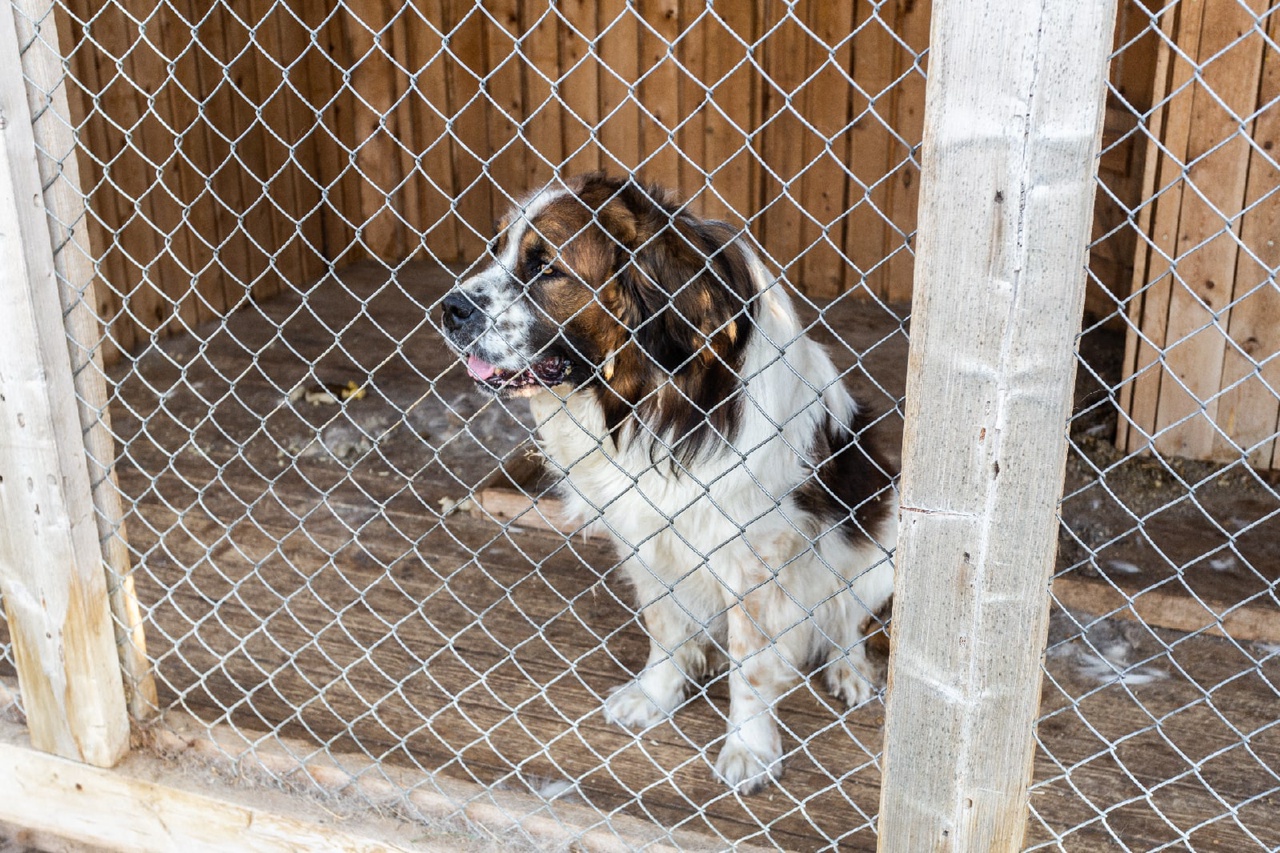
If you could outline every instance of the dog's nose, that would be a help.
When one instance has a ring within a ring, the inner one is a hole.
[[[442,305],[442,323],[447,331],[458,331],[468,324],[468,320],[473,322],[478,310],[478,306],[464,293],[458,290],[453,290],[444,299]]]

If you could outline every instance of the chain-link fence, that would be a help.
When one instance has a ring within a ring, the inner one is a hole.
[[[1216,849],[1275,849],[1280,843],[1280,731],[1277,727],[1280,625],[1276,588],[1280,565],[1275,547],[1280,497],[1273,446],[1277,432],[1277,305],[1275,219],[1280,173],[1273,149],[1279,114],[1277,12],[1268,2],[1184,2],[1122,5],[1113,64],[1091,276],[1115,298],[1095,301],[1081,340],[1080,403],[1071,425],[1072,448],[1062,509],[1063,528],[1037,756],[1037,783],[1031,799],[1034,846],[1058,849]]]
[[[713,778],[731,697],[729,670],[713,670],[671,720],[636,733],[608,723],[600,710],[608,695],[645,666],[649,644],[615,546],[597,529],[564,524],[551,474],[534,457],[527,407],[481,394],[437,328],[440,301],[461,273],[488,263],[492,221],[554,175],[634,173],[677,190],[692,211],[739,228],[795,290],[803,331],[822,342],[889,449],[900,436],[929,8],[925,3],[433,2],[221,3],[64,0],[45,17],[17,9],[35,48],[63,55],[87,217],[60,248],[94,259],[101,362],[111,390],[108,419],[125,519],[114,540],[128,549],[161,710],[187,712],[234,735],[218,748],[284,784],[334,789],[281,763],[337,765],[351,800],[433,822],[485,804],[516,818],[540,813],[572,840],[599,831],[636,846],[649,840],[812,849],[874,846],[883,706],[878,696],[847,711],[815,678],[799,680],[778,705],[786,776],[766,793],[742,797]],[[1062,849],[1280,846],[1272,815],[1280,804],[1276,522],[1277,300],[1269,223],[1279,174],[1271,149],[1278,54],[1271,10],[1233,0],[1149,4],[1121,3],[1099,189],[1088,300],[1039,741],[1029,843]],[[871,660],[884,664],[873,619]]]

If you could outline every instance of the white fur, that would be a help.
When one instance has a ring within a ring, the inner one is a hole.
[[[464,280],[460,286],[461,291],[483,308],[487,320],[485,329],[473,344],[473,348],[494,366],[507,370],[518,371],[524,369],[535,354],[527,349],[528,333],[537,318],[534,313],[535,307],[528,301],[513,272],[518,265],[520,245],[534,218],[554,200],[569,193],[561,184],[553,183],[538,191],[515,207],[515,215],[508,227],[503,252],[480,272]]]
[[[774,704],[802,677],[808,660],[826,661],[822,675],[829,690],[853,706],[872,696],[874,679],[859,627],[888,600],[892,589],[891,553],[896,541],[896,498],[890,489],[877,499],[891,502],[882,528],[853,539],[801,511],[787,495],[811,474],[807,455],[828,411],[845,424],[856,408],[827,353],[803,334],[787,294],[745,247],[759,296],[756,326],[741,370],[746,389],[736,441],[702,453],[686,471],[671,457],[653,456],[651,443],[636,431],[619,430],[622,446],[607,434],[602,411],[590,391],[544,390],[530,398],[543,453],[565,474],[564,495],[569,512],[582,523],[599,518],[618,545],[652,639],[648,663],[637,679],[612,693],[605,708],[611,719],[625,726],[646,727],[663,719],[680,705],[689,682],[707,669],[708,651],[718,650],[729,659],[731,703],[727,736],[717,760],[716,771],[730,785],[748,793],[780,774],[783,751],[774,716]]]

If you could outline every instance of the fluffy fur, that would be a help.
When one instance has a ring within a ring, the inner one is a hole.
[[[773,706],[810,667],[817,666],[829,691],[852,706],[872,696],[874,679],[861,627],[891,596],[897,503],[887,467],[861,437],[867,425],[824,349],[805,336],[785,290],[729,226],[692,217],[657,188],[592,175],[545,187],[516,206],[500,224],[490,263],[460,283],[444,300],[443,327],[478,384],[502,396],[529,396],[542,452],[561,472],[567,509],[582,523],[599,519],[617,544],[651,638],[649,660],[637,678],[609,695],[605,711],[622,726],[646,728],[673,713],[712,658],[728,658],[731,697],[728,730],[715,767],[722,780],[746,793],[780,775],[783,752]]]

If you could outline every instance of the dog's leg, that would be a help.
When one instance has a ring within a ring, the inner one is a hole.
[[[833,644],[823,674],[824,683],[831,694],[853,708],[869,700],[883,683],[883,671],[868,658],[866,641],[860,628],[868,617],[880,611],[892,595],[892,566],[887,557],[873,551],[868,555],[857,554],[852,557],[864,563],[873,561],[873,565],[852,579],[848,588],[838,593],[830,608],[823,607],[823,632]]]
[[[809,643],[808,623],[803,612],[775,582],[755,577],[742,586],[746,591],[728,611],[728,650],[730,661],[730,710],[727,736],[716,763],[716,771],[725,783],[745,794],[756,792],[781,775],[782,747],[775,716],[777,701],[798,682]]]
[[[636,679],[616,689],[606,701],[605,710],[609,720],[622,726],[643,728],[666,719],[681,704],[687,684],[705,669],[706,659],[702,644],[703,627],[686,612],[673,592],[663,594],[642,609],[642,614],[650,640],[650,653],[645,667]]]

